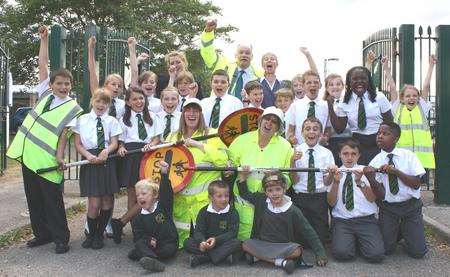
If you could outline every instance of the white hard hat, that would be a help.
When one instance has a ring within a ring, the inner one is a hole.
[[[276,106],[272,106],[270,107],[265,108],[263,113],[262,116],[263,118],[266,115],[272,114],[277,116],[279,119],[281,124],[282,123],[284,122],[284,115],[282,110],[278,108],[274,107]]]
[[[189,105],[193,104],[197,105],[200,109],[201,111],[202,109],[202,108],[200,100],[194,97],[190,98],[186,99],[186,100],[183,105],[183,109],[184,108]]]

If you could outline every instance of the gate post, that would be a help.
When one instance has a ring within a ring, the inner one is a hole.
[[[410,84],[414,85],[414,59],[415,55],[414,46],[415,39],[414,30],[414,24],[402,24],[399,29],[399,56],[400,70],[399,87],[402,88],[404,84]]]
[[[54,71],[60,68],[66,68],[66,44],[65,42],[67,35],[66,29],[58,25],[51,26],[51,28],[49,48],[50,70]]]
[[[83,58],[83,84],[81,102],[81,106],[85,112],[89,111],[90,100],[91,98],[90,86],[90,82],[88,66],[88,40],[91,36],[95,36],[97,39],[96,47],[94,53],[97,60],[96,50],[98,46],[98,36],[99,28],[95,24],[91,23],[87,27],[85,31],[83,41],[84,41]],[[98,67],[96,70],[98,75]]]
[[[450,204],[450,154],[450,146],[447,141],[450,137],[450,119],[447,113],[450,109],[450,97],[449,93],[450,89],[450,81],[448,77],[450,73],[450,54],[447,49],[450,49],[450,25],[439,25],[436,29],[437,43],[436,52],[437,56],[436,73],[436,152],[436,170],[435,193],[435,201],[440,204]]]

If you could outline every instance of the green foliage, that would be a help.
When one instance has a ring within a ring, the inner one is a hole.
[[[166,70],[163,59],[164,54],[172,50],[179,49],[190,51],[194,49],[195,40],[203,29],[206,17],[213,17],[220,14],[220,8],[215,6],[211,3],[198,0],[137,0],[133,1],[117,0],[104,1],[98,0],[18,0],[13,4],[0,0],[0,35],[10,51],[11,57],[11,68],[15,81],[21,83],[32,83],[36,81],[38,42],[37,27],[42,24],[49,25],[58,24],[67,29],[79,31],[84,30],[89,23],[93,23],[102,28],[119,29],[138,34],[141,38],[149,40],[152,56],[152,69],[159,73]],[[203,76],[204,67],[200,59],[189,59],[195,75]],[[226,26],[217,30],[218,35],[227,38],[227,34],[237,29],[231,26]]]

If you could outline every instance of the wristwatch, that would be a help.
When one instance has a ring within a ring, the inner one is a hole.
[[[358,182],[357,185],[359,188],[363,188],[367,186],[367,185],[364,181],[360,181],[358,185]]]

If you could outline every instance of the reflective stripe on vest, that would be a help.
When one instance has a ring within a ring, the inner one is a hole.
[[[205,191],[207,191],[208,187],[211,182],[219,180],[220,179],[214,179],[216,180],[212,180],[207,183],[187,189],[184,189],[181,191],[179,193],[185,196],[190,196],[195,195],[201,193]]]
[[[175,227],[178,229],[186,230],[190,230],[190,223],[186,223],[177,221],[174,220]],[[194,226],[195,228],[195,225],[193,222]]]
[[[18,130],[23,133],[24,136],[32,142],[44,150],[49,154],[53,156],[56,155],[56,149],[53,148],[45,142],[41,140],[32,134],[27,128],[22,125],[21,125]]]

